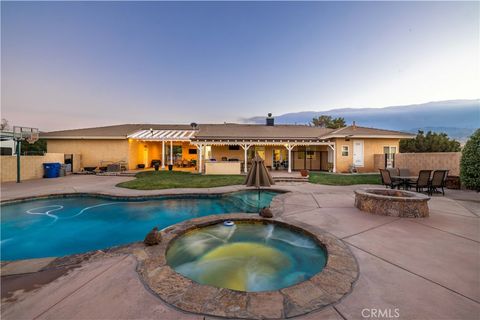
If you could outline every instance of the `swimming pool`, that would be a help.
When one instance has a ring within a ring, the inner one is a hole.
[[[263,190],[260,194],[260,204],[257,191],[242,191],[220,195],[205,195],[166,197],[146,200],[124,200],[93,196],[79,196],[52,198],[1,205],[1,260],[13,260],[46,257],[56,257],[96,250],[143,240],[144,236],[155,226],[161,229],[188,219],[215,214],[242,212],[258,212],[257,207],[268,206],[277,192]]]

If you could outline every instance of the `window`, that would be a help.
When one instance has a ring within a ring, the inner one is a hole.
[[[240,146],[238,145],[229,145],[228,148],[230,150],[240,150]]]
[[[264,160],[265,160],[265,147],[263,146],[255,146],[255,150],[256,154]]]
[[[349,154],[349,146],[342,146],[342,156],[348,156]]]
[[[314,160],[316,159],[315,155],[315,151],[306,151],[306,159],[314,159]]]
[[[396,152],[396,147],[394,146],[384,146],[384,154],[395,154]]]
[[[1,147],[1,155],[12,155],[13,153],[13,149],[9,147]]]
[[[394,159],[396,151],[396,147],[394,146],[384,146],[384,151],[386,163],[386,167],[389,168],[395,167],[394,166]]]
[[[197,149],[189,149],[189,154],[193,155],[191,154],[197,154]]]

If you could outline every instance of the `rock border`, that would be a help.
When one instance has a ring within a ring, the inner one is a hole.
[[[405,190],[386,189],[376,188],[370,188],[366,189],[359,189],[354,191],[355,195],[355,207],[363,211],[377,215],[412,218],[424,218],[429,216],[428,202],[430,197],[422,194]],[[403,195],[404,196],[393,195],[394,193]],[[392,195],[388,195],[388,193],[392,193]]]
[[[269,319],[288,318],[313,312],[337,302],[350,292],[359,274],[358,264],[349,249],[343,242],[329,234],[318,229],[304,224],[298,225],[276,219],[265,219],[258,216],[240,213],[209,216],[188,220],[162,230],[162,244],[145,248],[146,257],[140,261],[137,270],[143,282],[159,297],[165,302],[181,310],[202,315],[241,319]],[[278,290],[259,292],[245,292],[199,284],[176,272],[167,264],[166,253],[172,241],[186,232],[196,229],[225,221],[226,220],[273,223],[309,235],[327,251],[327,263],[323,270],[307,280],[289,287]],[[279,199],[277,205],[283,203],[283,199]]]

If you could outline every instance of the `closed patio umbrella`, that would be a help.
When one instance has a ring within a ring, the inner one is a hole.
[[[274,182],[267,169],[264,164],[264,160],[260,156],[256,155],[252,160],[252,165],[250,169],[247,174],[244,185],[248,186],[252,186],[258,188],[258,207],[260,204],[260,195],[261,187],[269,187],[274,184]]]

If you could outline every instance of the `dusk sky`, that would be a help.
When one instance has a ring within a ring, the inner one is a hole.
[[[479,2],[385,2],[381,3],[369,2],[202,2],[49,2],[41,3],[19,2],[1,2],[1,27],[1,104],[2,118],[7,118],[11,124],[38,127],[42,130],[62,129],[126,123],[175,123],[236,121],[247,117],[303,111],[350,107],[382,107],[454,99],[473,99],[479,97],[480,80],[479,51]]]

